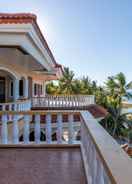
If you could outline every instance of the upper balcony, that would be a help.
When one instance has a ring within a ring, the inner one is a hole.
[[[80,109],[79,110],[83,109],[83,110],[87,108],[89,105],[94,104],[95,104],[95,99],[94,95],[47,95],[44,97],[33,97],[32,100],[32,109],[41,109],[39,110],[49,109],[53,110],[54,109],[74,110]]]
[[[24,183],[22,182],[33,183],[59,183],[70,184],[68,183],[85,184],[87,183],[92,184],[131,184],[131,179],[132,161],[116,142],[98,123],[88,111],[62,110],[32,111],[34,110],[25,112],[8,111],[0,112],[2,117],[1,124],[1,130],[0,161],[1,162],[0,169],[0,178],[2,183]],[[11,115],[13,119],[12,123],[8,124],[8,120],[7,117]],[[79,115],[80,119],[75,122],[74,120],[76,115]],[[17,118],[22,115],[22,120]],[[32,135],[30,134],[31,130],[34,131]]]

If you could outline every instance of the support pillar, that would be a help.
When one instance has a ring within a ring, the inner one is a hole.
[[[24,98],[28,98],[28,94],[29,84],[28,79],[25,79],[24,82],[24,86],[23,84],[24,90],[23,88],[24,94]]]
[[[13,91],[13,96],[15,102],[19,97],[19,80],[17,79],[14,80]]]

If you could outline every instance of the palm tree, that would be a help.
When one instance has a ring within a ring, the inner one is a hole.
[[[118,105],[120,106],[122,101],[123,96],[124,97],[128,98],[126,99],[132,98],[132,94],[127,90],[132,89],[132,82],[130,82],[127,84],[125,76],[123,73],[120,73],[115,76],[109,77],[108,78],[108,79],[106,83],[104,84],[106,84],[106,88],[108,92],[110,97],[116,100]]]
[[[69,95],[74,93],[74,75],[75,75],[73,71],[70,71],[70,69],[66,67],[64,69],[63,76],[59,81],[59,89],[60,93],[64,94],[68,94]]]
[[[82,88],[82,92],[80,93],[87,95],[91,95],[93,91],[92,90],[92,85],[91,81],[88,76],[86,77],[84,76],[81,80]]]
[[[46,85],[46,93],[51,95],[55,95],[58,94],[58,86],[56,85],[52,82],[50,82],[50,83]]]
[[[129,120],[128,120],[126,112],[125,114],[122,114],[122,109],[119,107],[116,108],[111,106],[108,108],[108,112],[109,112],[106,118],[104,119],[106,120],[104,120],[100,123],[104,125],[104,126],[111,135],[116,138],[118,137],[119,138],[121,136],[125,136],[123,135],[127,136],[126,131],[126,130],[128,131],[129,130],[129,126],[132,122]],[[107,123],[107,127],[106,125]]]

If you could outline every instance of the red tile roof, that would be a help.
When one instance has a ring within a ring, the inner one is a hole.
[[[62,72],[63,71],[62,66],[56,62],[56,61],[46,41],[37,23],[37,16],[35,14],[29,13],[0,13],[0,24],[26,24],[31,23],[35,29],[40,39],[47,51],[52,60],[55,67],[57,68],[61,68]]]
[[[106,117],[108,114],[107,110],[101,106],[96,104],[91,104],[93,105],[89,105],[87,108],[87,109],[95,118],[99,118]]]
[[[34,20],[35,22],[37,18],[36,15],[28,13],[11,13],[13,14],[7,13],[0,13],[0,24],[10,24],[17,23],[15,24],[19,23],[17,24],[28,23],[33,23]]]
[[[130,146],[128,144],[124,144],[122,147],[126,152],[128,155],[132,157],[132,147],[128,147]]]

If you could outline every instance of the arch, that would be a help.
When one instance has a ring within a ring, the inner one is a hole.
[[[11,75],[14,79],[18,79],[19,77],[15,72],[10,70],[9,68],[3,67],[0,66],[0,71],[5,71]]]

